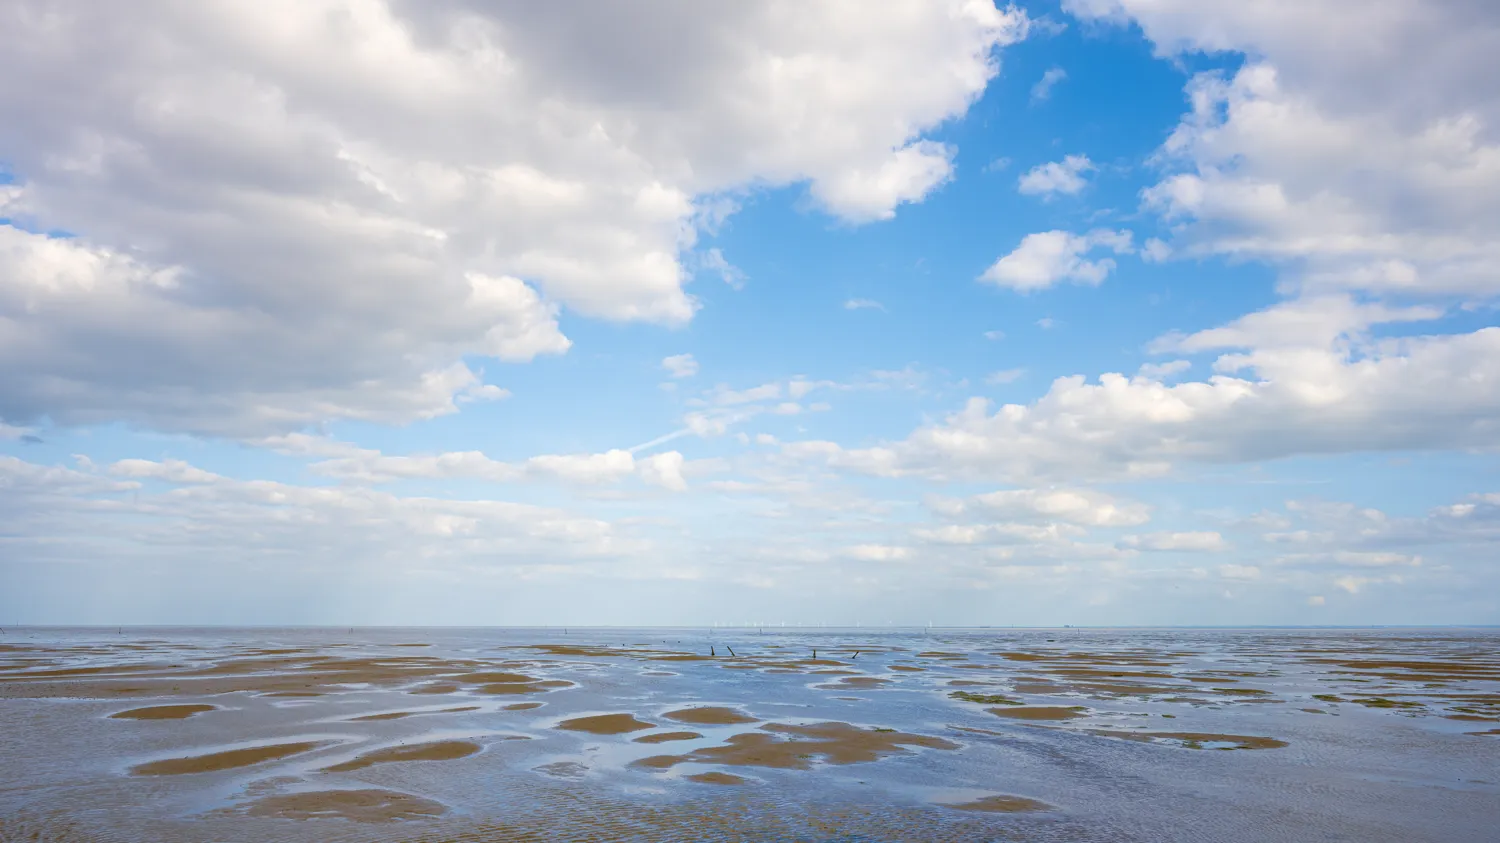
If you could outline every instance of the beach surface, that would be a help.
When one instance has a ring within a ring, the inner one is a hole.
[[[0,648],[0,843],[12,841],[771,841],[1492,841],[1500,824],[1500,630],[694,629],[126,629],[6,628]]]

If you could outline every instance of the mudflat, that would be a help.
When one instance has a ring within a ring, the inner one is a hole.
[[[1500,786],[1500,630],[567,630],[398,630],[8,630],[0,655],[0,841],[245,841],[690,840],[760,841],[769,839],[1195,841],[1203,827],[1227,843],[1314,839],[1491,841]]]

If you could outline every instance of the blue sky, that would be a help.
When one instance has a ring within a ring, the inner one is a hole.
[[[1085,0],[994,7],[984,2],[667,4],[618,19],[527,4],[274,3],[256,17],[232,2],[55,18],[15,3],[0,43],[0,513],[0,621],[41,623],[618,624],[1319,624],[1498,623],[1500,295],[1500,75],[1492,71],[1500,16],[1481,2],[1306,3]]]

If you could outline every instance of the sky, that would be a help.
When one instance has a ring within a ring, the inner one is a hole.
[[[926,625],[1500,624],[1500,7],[1491,0],[1047,0],[1001,7],[987,0],[667,0],[542,4],[520,0],[0,1],[0,624]]]

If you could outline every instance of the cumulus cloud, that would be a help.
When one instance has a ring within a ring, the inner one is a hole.
[[[1100,229],[1081,235],[1058,230],[1026,235],[1015,250],[999,259],[980,276],[980,280],[1024,292],[1040,290],[1064,281],[1088,285],[1099,285],[1117,265],[1108,257],[1090,261],[1085,256],[1099,249],[1108,248],[1120,255],[1132,251],[1130,232]]]
[[[1318,348],[1356,344],[1365,339],[1370,328],[1377,325],[1435,320],[1443,315],[1443,308],[1428,306],[1392,307],[1377,303],[1360,302],[1347,295],[1335,294],[1303,298],[1281,303],[1247,315],[1222,326],[1197,332],[1190,335],[1169,334],[1153,342],[1149,348],[1156,353],[1168,352],[1191,353],[1231,348],[1265,349]]]
[[[977,397],[942,421],[918,428],[903,441],[866,448],[844,449],[831,442],[810,449],[788,442],[788,452],[858,471],[889,476],[982,477],[1027,483],[1040,478],[1160,477],[1179,463],[1237,463],[1308,454],[1493,447],[1500,425],[1500,329],[1486,328],[1474,333],[1401,338],[1326,347],[1265,348],[1219,356],[1211,379],[1170,385],[1147,377],[1108,373],[1091,382],[1081,376],[1059,378],[1037,402],[996,407]],[[1213,343],[1232,341],[1228,333]]]
[[[501,395],[465,358],[519,361],[568,349],[555,319],[559,305],[598,318],[683,323],[698,306],[685,290],[684,258],[700,231],[731,211],[723,197],[754,186],[803,184],[822,209],[850,223],[887,218],[950,178],[954,149],[922,135],[968,109],[998,70],[997,50],[1025,36],[1026,15],[982,2],[805,3],[774,0],[718,8],[678,2],[649,11],[600,8],[583,17],[546,4],[337,0],[260,4],[97,3],[63,14],[42,0],[20,0],[0,14],[0,155],[16,180],[1,187],[0,280],[0,416],[13,425],[44,417],[66,424],[124,420],[154,428],[244,436],[273,434],[338,417],[399,422],[452,412],[460,401]],[[710,250],[704,265],[735,281],[721,255]]]
[[[887,310],[882,303],[874,300],[862,298],[850,298],[845,301],[843,305],[844,309],[849,310],[856,310],[867,309],[878,310],[883,312]]]
[[[1009,490],[984,493],[958,503],[958,510],[949,503],[947,512],[981,512],[1001,518],[1042,518],[1089,526],[1136,526],[1147,522],[1150,517],[1150,508],[1138,502],[1119,499],[1095,490],[1058,488]]]
[[[258,444],[284,454],[317,458],[308,468],[316,474],[369,485],[412,479],[470,479],[501,483],[549,480],[584,486],[614,484],[634,476],[647,483],[678,492],[687,487],[682,473],[687,463],[680,452],[670,451],[639,459],[629,450],[619,449],[589,454],[543,454],[515,462],[498,461],[479,451],[444,452],[433,454],[393,455],[302,433],[262,440]],[[170,479],[179,482],[206,482],[209,478],[194,478],[183,474],[183,465],[175,461],[124,460],[111,465],[111,473],[122,476]]]
[[[1166,381],[1190,369],[1192,362],[1185,360],[1173,360],[1160,363],[1145,363],[1138,369],[1138,377],[1158,381]]]
[[[0,456],[0,528],[28,559],[78,561],[96,556],[107,545],[111,563],[139,556],[155,562],[187,562],[196,567],[205,558],[303,559],[314,553],[322,564],[358,564],[364,569],[380,561],[472,564],[527,567],[575,559],[617,558],[642,552],[647,542],[623,535],[608,522],[546,507],[487,499],[459,500],[397,495],[366,488],[342,486],[303,486],[264,480],[241,480],[216,475],[179,461],[126,460],[111,466],[110,475],[150,479],[167,487],[146,490],[138,480],[119,481],[90,470],[43,466]]]
[[[1050,98],[1053,88],[1059,83],[1065,80],[1068,74],[1062,67],[1053,67],[1048,69],[1031,89],[1031,99],[1033,103],[1042,102]]]
[[[1146,534],[1125,536],[1121,541],[1123,546],[1147,550],[1162,551],[1213,552],[1225,549],[1227,545],[1220,533],[1212,531],[1195,531],[1193,532],[1158,532]],[[1238,573],[1243,577],[1245,569],[1240,568]]]
[[[669,356],[662,360],[661,365],[672,378],[686,378],[697,374],[699,367],[698,363],[691,353]]]
[[[910,549],[905,547],[876,544],[863,544],[846,548],[843,555],[858,561],[878,562],[900,561],[910,557]]]
[[[672,491],[686,491],[687,483],[683,476],[684,458],[682,454],[676,451],[670,451],[648,457],[637,462],[638,469],[643,480],[648,483]]]
[[[745,273],[737,267],[729,263],[718,247],[709,249],[700,256],[698,263],[700,269],[710,271],[718,275],[725,284],[736,290],[743,289],[746,279]]]
[[[1022,194],[1049,197],[1056,194],[1074,195],[1080,192],[1087,184],[1083,174],[1098,169],[1085,155],[1068,155],[1060,162],[1050,162],[1038,165],[1021,176],[1018,181],[1018,189]]]
[[[1069,11],[1088,18],[1137,21],[1162,54],[1233,50],[1251,57],[1232,77],[1213,73],[1197,76],[1188,87],[1192,107],[1161,151],[1170,174],[1146,193],[1146,203],[1177,225],[1174,247],[1189,253],[1265,259],[1281,267],[1289,290],[1361,290],[1391,293],[1429,292],[1491,295],[1500,291],[1500,147],[1500,87],[1490,70],[1500,37],[1491,4],[1466,0],[1382,0],[1357,16],[1338,0],[1321,0],[1296,5],[1202,3],[1182,0],[1068,0]],[[1308,34],[1341,31],[1337,45]]]

